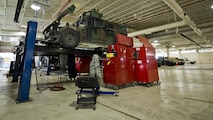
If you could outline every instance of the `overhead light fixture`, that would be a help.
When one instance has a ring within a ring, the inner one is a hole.
[[[171,46],[174,48],[176,46]]]
[[[41,9],[41,8],[38,4],[34,3],[31,5],[31,7],[32,9],[37,11]]]
[[[213,9],[213,5],[211,5],[212,10]]]
[[[28,28],[27,27],[26,25],[20,25],[20,27],[24,28]]]
[[[17,34],[21,36],[25,36],[26,34],[26,32],[18,32]]]
[[[159,41],[155,40],[154,43],[157,43]]]

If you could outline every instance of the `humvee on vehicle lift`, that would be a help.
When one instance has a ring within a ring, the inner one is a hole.
[[[116,40],[115,35],[117,33],[127,35],[127,32],[126,27],[120,24],[113,23],[102,19],[103,15],[103,14],[99,13],[97,10],[93,9],[90,11],[84,12],[76,22],[71,25],[67,24],[63,27],[59,27],[61,19],[68,14],[73,13],[75,9],[75,5],[72,5],[57,17],[57,19],[46,28],[43,32],[45,40],[45,44],[49,46],[53,45],[55,46],[59,46],[63,48],[69,49],[70,48],[75,48],[76,46],[86,48],[97,47],[103,47],[112,44],[114,44]]]

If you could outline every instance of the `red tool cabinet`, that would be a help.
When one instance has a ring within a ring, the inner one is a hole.
[[[109,45],[108,50],[108,52],[112,52],[116,53],[116,56],[111,58],[107,58],[107,59],[103,61],[104,68],[103,69],[103,80],[105,84],[111,84],[116,86],[124,84],[133,82],[135,78],[134,73],[135,75],[134,64],[134,54],[132,46],[132,38],[119,34],[117,34],[117,43],[112,45]],[[123,40],[123,44],[122,42]]]
[[[76,69],[78,73],[89,73],[89,70],[91,59],[90,57],[76,57]]]
[[[147,83],[148,87],[149,86],[151,82],[152,83],[156,81],[158,82],[159,81],[158,70],[157,61],[155,57],[155,50],[148,40],[146,38],[142,37],[136,37],[143,43],[143,47],[134,48],[135,52],[135,81],[140,82]]]

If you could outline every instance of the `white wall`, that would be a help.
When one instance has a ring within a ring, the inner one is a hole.
[[[12,53],[4,53],[0,52],[0,70],[9,70],[10,65],[11,61],[14,61],[15,59],[15,55]]]
[[[194,60],[198,63],[203,64],[213,64],[213,52],[191,52],[189,53],[185,52],[187,53],[182,52],[178,53],[180,52],[174,52],[176,53],[171,53],[170,57],[171,56],[172,57],[176,57],[180,58],[181,55],[183,59],[184,58],[188,58],[190,60]]]
[[[213,64],[213,52],[202,52],[197,55],[199,55],[200,63],[204,63]]]
[[[181,55],[182,57],[183,58],[188,58],[190,60],[194,60],[197,62],[195,63],[206,64],[213,64],[213,52],[193,52],[191,53],[183,53],[171,54],[171,57],[176,57],[180,58]]]

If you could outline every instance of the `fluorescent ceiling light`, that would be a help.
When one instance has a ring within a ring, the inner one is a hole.
[[[176,46],[171,46],[174,47]]]
[[[24,32],[18,32],[17,35],[24,36],[27,34]]]
[[[213,9],[213,5],[211,5],[212,10]]]
[[[154,43],[157,43],[159,41],[155,40]]]
[[[27,27],[26,25],[20,25],[20,27],[24,28],[28,28]]]
[[[38,5],[34,3],[31,5],[31,7],[32,9],[37,11],[41,9],[42,8]]]

